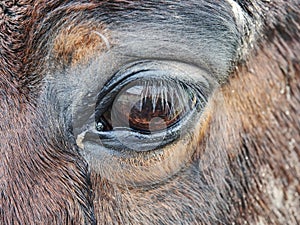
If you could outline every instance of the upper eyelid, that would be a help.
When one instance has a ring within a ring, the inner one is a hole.
[[[188,82],[194,82],[201,83],[199,82],[207,83],[208,79],[212,81],[214,79],[210,72],[202,67],[184,62],[171,60],[161,59],[140,59],[140,60],[127,63],[124,64],[124,66],[120,66],[120,69],[113,75],[109,79],[105,86],[109,86],[112,83],[116,83],[120,82],[131,76],[139,73],[143,73],[143,77],[148,78],[150,77],[146,75],[151,75],[154,79],[159,76],[167,74],[167,78],[173,79],[177,79],[185,80]],[[153,73],[157,74],[154,76],[152,76]],[[166,74],[168,70],[170,73]],[[139,64],[141,66],[139,69]]]
[[[183,83],[200,84],[205,87],[213,89],[216,84],[216,81],[212,80],[207,71],[193,65],[186,64],[181,62],[165,60],[160,61],[156,60],[152,61],[147,59],[148,60],[141,60],[130,63],[118,70],[102,88],[103,89],[99,90],[97,103],[103,98],[105,98],[108,93],[112,91],[117,92],[121,87],[117,85],[123,85],[135,79],[145,79],[152,80],[159,79],[163,76],[165,80],[169,79],[175,81],[179,81]]]

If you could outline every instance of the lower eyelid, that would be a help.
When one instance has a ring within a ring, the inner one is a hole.
[[[175,174],[185,165],[189,162],[194,152],[193,145],[186,145],[189,147],[181,148],[193,140],[193,136],[189,135],[185,139],[180,139],[175,143],[164,148],[158,149],[154,151],[140,152],[127,152],[121,151],[112,153],[110,149],[103,148],[96,144],[96,145],[89,141],[85,143],[85,147],[91,152],[84,152],[83,154],[90,164],[92,168],[104,178],[108,179],[111,182],[117,184],[136,187],[143,187],[159,183],[165,181]],[[195,133],[193,135],[197,136],[199,134]]]

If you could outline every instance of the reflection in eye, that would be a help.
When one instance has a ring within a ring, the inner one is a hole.
[[[173,126],[180,122],[195,106],[197,102],[196,96],[186,90],[186,88],[178,82],[161,80],[137,80],[125,86],[117,96],[112,107],[102,115],[97,124],[98,129],[107,131],[120,128],[125,128],[127,127],[134,131],[144,134],[148,134],[158,132],[160,132]],[[105,126],[99,126],[100,123]]]

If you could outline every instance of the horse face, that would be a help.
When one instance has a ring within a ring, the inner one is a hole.
[[[0,82],[1,86],[0,163],[1,204],[0,216],[2,224],[296,224],[300,221],[298,213],[300,205],[299,126],[300,79],[299,4],[295,1],[199,1],[57,1],[1,1],[0,6]]]

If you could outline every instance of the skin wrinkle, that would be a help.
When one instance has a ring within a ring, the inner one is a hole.
[[[176,10],[182,14],[174,16],[164,12],[165,17],[161,17],[157,14],[148,15],[148,11],[145,15],[135,11],[128,15],[117,15],[119,19],[116,29],[112,24],[113,33],[114,32],[120,48],[129,55],[140,57],[160,57],[159,52],[152,52],[151,49],[160,49],[162,45],[170,49],[169,52],[175,53],[169,58],[176,59],[177,56],[181,60],[185,58],[180,53],[182,51],[194,49],[193,53],[198,55],[193,56],[192,53],[185,55],[190,56],[187,61],[191,63],[199,64],[206,67],[221,80],[224,79],[224,75],[230,70],[231,64],[235,59],[238,54],[236,50],[240,38],[236,28],[229,12],[229,6],[219,6],[225,13],[215,13],[212,9],[212,3],[208,2],[189,1],[189,7],[199,9],[196,11],[190,10],[188,11],[178,3],[174,4],[172,10]],[[156,5],[148,4],[145,9],[160,10]],[[143,48],[144,43],[147,42],[149,53],[146,49],[140,53],[139,49]],[[210,51],[216,52],[213,58],[204,53]],[[181,36],[174,35],[174,31],[178,31],[180,26]],[[210,10],[214,17],[207,19],[209,14],[206,10]],[[122,23],[125,18],[127,23]],[[231,41],[224,42],[224,39]],[[214,33],[219,33],[217,37]],[[199,37],[201,37],[201,41],[198,41]],[[196,12],[200,15],[195,16]],[[134,24],[133,28],[130,24]],[[138,55],[142,53],[145,55]]]
[[[300,206],[300,158],[299,119],[300,85],[299,5],[297,0],[285,1],[248,1],[242,0],[218,2],[214,1],[118,1],[56,1],[4,1],[0,2],[0,188],[0,224],[6,224],[211,224],[298,224],[300,220],[298,213]],[[82,103],[90,104],[88,96],[90,89],[98,91],[119,67],[136,59],[154,57],[181,60],[207,69],[222,85],[216,88],[205,111],[206,116],[195,133],[191,132],[187,134],[191,141],[185,145],[195,149],[193,156],[179,172],[162,183],[143,188],[122,187],[98,175],[81,155],[70,128],[72,117]],[[232,4],[239,4],[245,15],[244,34],[241,30],[232,10]],[[101,32],[113,46],[108,50],[106,41],[92,32]]]

